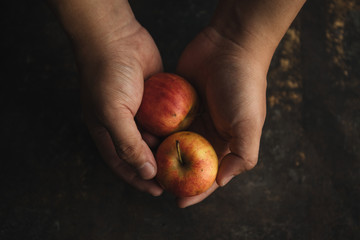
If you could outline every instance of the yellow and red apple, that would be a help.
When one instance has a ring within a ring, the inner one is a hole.
[[[136,120],[140,127],[153,135],[161,137],[170,135],[172,133],[186,129],[191,123],[195,117],[198,106],[198,98],[195,90],[190,83],[183,78],[175,74],[167,73],[157,73],[149,78],[144,84],[144,92],[142,101],[139,109],[136,115]]]
[[[181,131],[168,136],[160,145],[156,153],[157,171],[156,179],[163,188],[168,191],[179,197],[188,197],[197,195],[202,193],[209,189],[215,181],[218,169],[218,160],[217,155],[211,144],[203,137],[197,133],[186,131]]]

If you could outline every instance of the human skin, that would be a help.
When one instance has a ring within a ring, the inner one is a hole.
[[[293,20],[305,2],[304,0],[289,1],[285,0],[256,0],[252,1],[232,0],[221,0],[212,21],[185,49],[179,61],[177,70],[179,74],[190,80],[193,85],[199,90],[199,94],[205,104],[205,110],[193,125],[193,129],[196,129],[212,143],[219,157],[220,165],[217,179],[213,186],[206,192],[197,196],[186,198],[178,198],[179,207],[187,207],[203,200],[220,186],[224,186],[235,176],[254,167],[257,162],[261,135],[266,113],[266,78],[271,59],[277,46]]]
[[[266,76],[273,53],[291,23],[306,0],[256,0],[252,1],[238,0],[221,0],[211,22],[185,49],[179,61],[177,72],[190,81],[198,91],[204,105],[204,111],[192,126],[210,141],[218,154],[220,165],[216,183],[206,192],[197,196],[177,199],[179,207],[186,207],[202,201],[219,186],[224,186],[235,176],[254,167],[257,162],[261,135],[266,113]],[[156,174],[156,163],[150,147],[155,147],[159,141],[153,136],[139,131],[134,121],[134,117],[141,103],[144,79],[157,72],[163,71],[159,52],[151,36],[136,20],[127,1],[123,0],[50,0],[73,43],[81,76],[81,88],[85,122],[102,156],[109,166],[124,180],[138,189],[156,196],[162,194],[162,189],[153,179]]]
[[[142,99],[144,80],[154,73],[162,71],[162,61],[158,50],[151,36],[136,20],[127,1],[123,0],[51,0],[52,5],[59,17],[61,22],[69,36],[73,45],[81,78],[81,92],[84,120],[96,144],[103,159],[118,176],[131,185],[140,190],[156,196],[160,195],[163,190],[154,179],[156,172],[156,163],[152,152],[144,140],[136,125],[134,118]]]

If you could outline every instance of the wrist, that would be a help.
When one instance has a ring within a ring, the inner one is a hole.
[[[77,52],[104,50],[98,48],[106,48],[110,43],[130,35],[139,29],[140,25],[136,20],[133,14],[130,6],[127,0],[50,0],[57,13],[64,28],[71,40]]]
[[[218,30],[214,26],[209,26],[204,29],[199,37],[204,37],[203,43],[210,39],[211,44],[215,50],[210,50],[209,52],[210,58],[222,58],[220,59],[228,58],[229,63],[230,65],[236,62],[238,66],[244,67],[244,71],[252,71],[258,75],[259,75],[258,79],[266,79],[267,72],[269,67],[269,63],[271,58],[270,54],[268,55],[263,51],[255,50],[250,48],[241,42],[235,42],[238,40],[231,39]],[[267,60],[268,57],[270,60]]]
[[[251,1],[237,0],[220,0],[217,9],[210,25],[214,29],[222,36],[230,40],[253,55],[267,65],[269,65],[274,52],[291,23],[306,0],[295,0],[291,1],[285,0],[255,0]]]
[[[221,8],[218,8],[217,12],[210,25],[210,26],[218,36],[220,38],[226,39],[230,42],[238,47],[240,51],[245,52],[252,56],[252,58],[258,59],[261,64],[267,67],[270,65],[270,62],[277,45],[272,39],[271,36],[266,36],[262,33],[257,31],[241,21],[235,8],[233,8],[229,11]]]

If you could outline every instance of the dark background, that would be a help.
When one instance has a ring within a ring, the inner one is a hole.
[[[135,190],[117,178],[102,161],[81,119],[79,99],[78,76],[70,44],[56,18],[43,1],[2,1],[0,20],[0,48],[2,61],[0,75],[0,134],[1,139],[0,186],[0,240],[21,239],[94,239],[99,240],[132,239],[360,239],[360,47],[360,3],[355,0],[318,0],[308,1],[279,45],[271,64],[268,77],[268,112],[262,138],[259,163],[253,170],[243,174],[199,204],[185,209],[177,209],[173,197],[168,194],[155,198]],[[167,1],[163,0],[135,0],[130,2],[137,17],[153,36],[162,54],[166,71],[174,71],[178,57],[185,46],[208,22],[215,7],[216,1],[202,0]]]

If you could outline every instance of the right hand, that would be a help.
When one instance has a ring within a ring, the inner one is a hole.
[[[156,163],[153,155],[148,145],[152,145],[151,141],[145,142],[133,119],[140,105],[142,99],[144,79],[157,72],[162,71],[162,61],[158,50],[150,34],[133,18],[126,26],[122,28],[121,34],[113,33],[111,38],[104,42],[99,39],[95,41],[90,40],[91,44],[87,45],[82,44],[81,48],[75,49],[80,70],[83,112],[85,121],[102,157],[115,173],[128,183],[138,189],[156,196],[160,195],[163,190],[153,178],[156,174]]]

